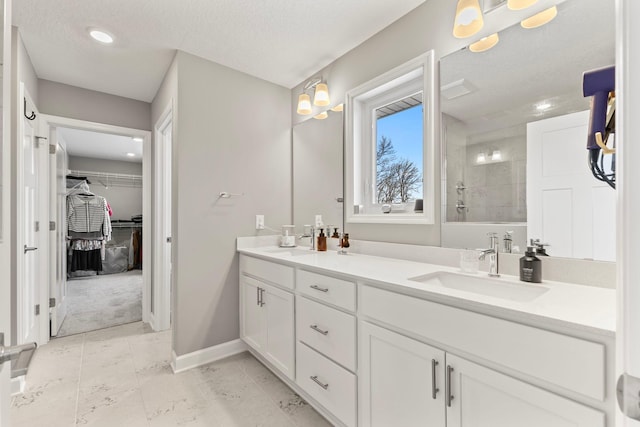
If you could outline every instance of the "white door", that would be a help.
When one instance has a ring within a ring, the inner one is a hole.
[[[394,426],[411,427],[426,426],[445,427],[444,384],[444,376],[445,352],[391,331],[365,322],[360,322],[360,372],[365,374],[359,376],[359,418],[361,427],[381,427]]]
[[[66,299],[67,293],[66,267],[67,261],[66,239],[65,232],[67,228],[66,219],[66,173],[67,169],[65,149],[58,143],[55,128],[51,128],[50,134],[50,141],[56,148],[55,156],[50,156],[50,209],[51,219],[55,224],[55,229],[50,231],[50,267],[51,271],[50,280],[50,298],[55,299],[55,305],[50,309],[51,331],[51,336],[56,336],[66,316],[68,307]]]
[[[18,265],[18,287],[17,291],[18,319],[18,344],[26,343],[31,341],[40,342],[39,314],[42,309],[47,312],[46,308],[39,306],[40,300],[39,284],[40,264],[40,229],[45,224],[39,224],[39,196],[38,189],[40,164],[38,147],[39,141],[36,137],[38,116],[40,116],[21,83],[21,92],[26,100],[26,109],[21,110],[21,134],[22,140],[20,146],[21,152],[17,158],[21,158],[18,179],[19,184],[18,191],[18,231],[19,235],[17,251]],[[33,113],[37,117],[32,120],[26,117]]]
[[[528,238],[538,238],[549,245],[548,254],[555,256],[615,261],[616,257],[616,191],[606,184],[595,179],[591,173],[587,163],[587,153],[586,146],[589,112],[583,111],[527,124],[527,200]],[[611,161],[612,156],[606,156],[606,161]]]
[[[293,380],[295,371],[294,362],[295,331],[294,326],[294,297],[292,293],[281,290],[272,286],[261,283],[261,309],[266,312],[266,350],[265,357],[279,369],[279,370]]]
[[[152,288],[152,307],[150,307],[153,321],[152,323],[155,330],[164,330],[170,328],[171,324],[170,310],[171,306],[171,287],[172,263],[171,259],[172,237],[171,223],[172,197],[171,186],[172,176],[171,172],[172,162],[172,141],[173,137],[172,112],[170,106],[155,126],[155,180],[156,184],[155,195],[156,200],[155,221],[155,237],[157,243],[154,247],[155,269],[154,273],[155,277]]]
[[[605,427],[605,414],[594,409],[577,403],[526,383],[496,372],[456,356],[446,354],[445,387],[445,399],[447,411],[447,427],[461,427],[466,426],[487,427]]]
[[[249,345],[260,352],[264,352],[265,343],[266,319],[265,312],[261,306],[261,293],[260,282],[241,275],[241,338]]]

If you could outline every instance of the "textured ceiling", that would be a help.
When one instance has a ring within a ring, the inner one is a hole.
[[[57,132],[65,143],[67,153],[72,156],[142,163],[143,143],[135,141],[129,136],[124,136],[67,128],[57,128]],[[134,153],[134,157],[127,156],[127,153]]]
[[[421,4],[424,0],[200,0],[21,0],[14,2],[13,25],[18,27],[39,78],[150,102],[153,98],[177,49],[199,56],[285,87],[291,88]],[[114,35],[114,45],[106,46],[92,41],[87,34],[87,27],[98,27]]]

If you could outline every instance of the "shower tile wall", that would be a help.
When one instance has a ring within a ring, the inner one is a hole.
[[[526,137],[522,135],[469,145],[463,148],[457,145],[447,147],[447,221],[458,222],[526,222]],[[495,150],[499,150],[503,160],[499,162],[491,162],[490,157]],[[487,163],[477,163],[478,153],[485,153]],[[462,181],[467,189],[459,193],[456,188],[457,181]],[[455,208],[458,200],[464,201],[465,209]]]

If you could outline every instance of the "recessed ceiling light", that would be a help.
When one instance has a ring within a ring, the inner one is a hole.
[[[92,38],[97,41],[105,44],[109,44],[113,43],[114,39],[111,35],[101,30],[95,29],[89,29],[89,33]]]
[[[136,156],[135,153],[127,153],[125,154],[129,157],[134,157]]]
[[[132,137],[132,140],[136,142],[143,142],[143,138],[141,137]]]
[[[535,106],[538,111],[543,111],[548,109],[552,106],[550,105],[552,104],[544,102],[546,103],[541,103]]]

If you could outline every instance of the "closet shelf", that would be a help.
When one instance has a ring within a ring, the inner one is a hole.
[[[130,222],[112,222],[111,225],[113,229],[120,228],[142,228],[143,224],[142,223]]]
[[[119,187],[142,187],[142,175],[125,174],[75,170],[68,170],[68,175],[73,176],[90,178],[97,183],[107,188],[110,186]]]

